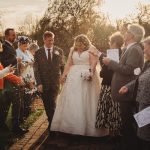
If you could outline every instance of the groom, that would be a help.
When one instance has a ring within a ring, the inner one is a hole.
[[[59,81],[60,75],[63,71],[64,66],[64,62],[63,58],[64,58],[63,54],[63,50],[62,50],[54,45],[54,33],[50,32],[51,31],[47,31],[43,34],[43,38],[44,46],[38,50],[35,54],[35,67],[34,69],[35,77],[37,84],[38,91],[41,93],[44,105],[46,112],[48,118],[49,124],[48,128],[50,129],[50,127],[54,112],[55,108],[55,103],[59,90]]]

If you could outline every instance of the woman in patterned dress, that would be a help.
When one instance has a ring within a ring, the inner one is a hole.
[[[96,120],[96,125],[95,123],[96,128],[105,128],[109,130],[109,135],[119,134],[117,132],[119,131],[121,122],[120,114],[119,105],[118,103],[113,101],[111,97],[111,82],[113,74],[113,71],[108,68],[107,66],[102,63],[102,59],[104,55],[105,54],[101,54],[100,59],[100,63],[101,67],[100,76],[102,79],[100,94],[99,99],[97,111]],[[121,54],[121,48],[123,44],[123,38],[122,36],[118,31],[110,36],[110,49],[119,49],[119,54]]]

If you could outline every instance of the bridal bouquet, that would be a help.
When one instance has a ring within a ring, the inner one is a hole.
[[[92,76],[91,69],[86,69],[88,70],[83,70],[81,73],[81,78],[84,80],[89,80],[89,82],[92,78]]]

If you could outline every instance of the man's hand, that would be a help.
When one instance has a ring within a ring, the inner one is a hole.
[[[124,94],[128,92],[128,88],[125,86],[124,86],[120,88],[119,93],[120,94]]]
[[[37,90],[41,93],[43,93],[43,85],[41,84],[37,86]]]
[[[103,57],[103,58],[102,62],[106,65],[108,65],[110,63],[110,59],[107,57]]]

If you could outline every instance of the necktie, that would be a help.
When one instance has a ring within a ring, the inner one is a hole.
[[[51,54],[50,50],[52,49],[47,49],[48,51],[48,63],[51,64]]]

